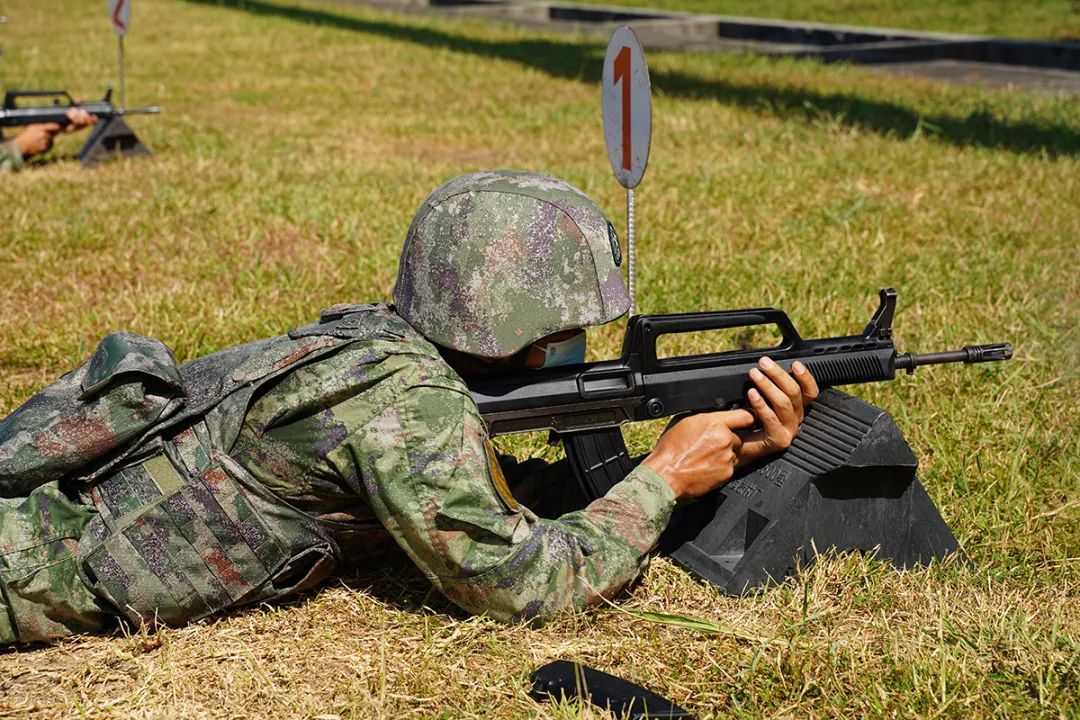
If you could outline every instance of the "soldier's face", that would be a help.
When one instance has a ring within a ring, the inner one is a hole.
[[[478,357],[450,349],[441,348],[442,355],[458,373],[464,377],[499,374],[522,369],[538,369],[544,367],[550,356],[562,354],[569,362],[558,364],[571,364],[584,361],[585,341],[585,329],[572,329],[551,334],[542,338],[510,357],[495,359]],[[556,347],[555,352],[551,352],[552,346]]]

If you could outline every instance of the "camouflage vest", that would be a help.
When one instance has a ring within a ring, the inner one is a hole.
[[[156,622],[178,625],[236,605],[267,601],[311,587],[330,573],[340,554],[331,524],[309,516],[272,494],[226,454],[241,430],[247,407],[258,390],[283,374],[328,355],[353,342],[395,333],[394,324],[407,325],[384,306],[337,306],[323,312],[319,322],[293,330],[287,335],[238,346],[177,366],[167,348],[155,339],[116,333],[103,340],[89,361],[41,392],[0,423],[0,496],[26,495],[32,487],[58,479],[82,483],[100,514],[91,521],[76,553],[86,583],[135,623]]]

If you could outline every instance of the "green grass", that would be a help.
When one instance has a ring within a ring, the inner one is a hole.
[[[900,28],[913,30],[1013,37],[1070,40],[1080,39],[1080,10],[1073,0],[1028,0],[1024,2],[1005,0],[954,0],[947,2],[926,0],[750,0],[580,0],[588,4],[626,6],[695,13],[798,20],[837,24]]]
[[[702,717],[1075,717],[1080,714],[1080,477],[1079,277],[1080,104],[1075,97],[943,85],[879,75],[866,69],[742,56],[649,54],[655,96],[652,160],[638,194],[640,307],[649,313],[773,305],[784,308],[807,337],[861,330],[883,285],[900,289],[896,342],[903,350],[930,351],[972,342],[1012,341],[1018,357],[1003,366],[934,368],[856,393],[892,412],[921,460],[921,477],[973,563],[905,573],[857,556],[822,562],[775,590],[744,599],[724,598],[661,560],[621,604],[627,609],[691,615],[730,629],[713,635],[655,624],[606,608],[536,630],[465,618],[410,574],[366,571],[286,607],[253,609],[192,627],[146,635],[81,639],[55,647],[0,655],[0,713],[46,717],[91,716],[590,717],[576,707],[542,708],[527,698],[525,678],[543,660],[569,656],[647,684]],[[144,0],[136,6],[129,43],[128,103],[165,105],[164,116],[131,120],[156,156],[86,171],[66,158],[81,138],[67,138],[50,161],[0,182],[0,414],[83,358],[103,334],[120,328],[160,337],[182,360],[309,321],[326,304],[388,299],[400,243],[414,209],[431,189],[457,173],[488,167],[518,167],[557,173],[588,191],[624,227],[623,194],[610,175],[599,127],[598,86],[603,43],[464,21],[400,17],[336,5]],[[9,86],[65,86],[86,97],[97,95],[114,74],[115,40],[97,3],[7,2],[3,72]],[[592,332],[592,358],[615,355],[622,326]],[[511,443],[519,452],[541,452],[542,438]],[[644,450],[649,429],[634,429],[631,440]]]

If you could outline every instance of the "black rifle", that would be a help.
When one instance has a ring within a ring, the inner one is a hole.
[[[751,386],[748,374],[762,356],[769,356],[788,371],[796,359],[806,366],[822,388],[894,379],[898,369],[913,372],[917,366],[954,362],[971,363],[1006,360],[1013,355],[1009,343],[965,347],[958,351],[924,354],[898,353],[891,338],[897,293],[892,288],[880,290],[880,305],[861,335],[803,340],[784,311],[772,308],[662,315],[641,315],[630,318],[620,359],[516,374],[469,379],[469,387],[492,436],[542,430],[551,431],[561,442],[587,497],[600,497],[633,468],[619,429],[625,423],[656,419],[684,413],[732,409],[746,404],[746,394]],[[772,325],[782,333],[782,341],[774,347],[667,358],[657,356],[657,341],[662,335]]]
[[[101,101],[77,103],[66,90],[13,90],[5,93],[3,106],[0,110],[0,127],[14,127],[55,122],[65,128],[69,123],[67,112],[73,108],[78,108],[103,120],[134,114],[158,114],[163,111],[158,106],[125,109],[114,106],[111,101],[112,90],[110,87]],[[39,98],[52,99],[51,103],[26,106],[20,106],[18,101],[23,98]]]
[[[102,101],[77,104],[67,91],[59,90],[10,91],[5,94],[3,108],[0,108],[0,127],[29,125],[41,123],[57,123],[63,128],[69,124],[67,113],[71,108],[80,108],[102,120],[92,130],[78,156],[83,165],[89,166],[114,157],[149,155],[150,151],[124,121],[124,116],[136,114],[160,114],[161,107],[150,107],[126,109],[114,106],[111,101],[112,89],[108,88]],[[19,107],[18,99],[27,98],[52,98],[53,103]]]
[[[786,451],[739,471],[735,478],[699,501],[677,508],[659,545],[660,552],[723,592],[734,595],[781,580],[829,549],[869,552],[902,568],[964,555],[916,475],[918,461],[895,424],[885,411],[828,387],[893,379],[898,371],[938,363],[999,361],[1012,358],[1011,344],[969,346],[956,351],[920,355],[896,352],[891,327],[896,305],[896,290],[882,289],[879,307],[861,335],[803,340],[784,312],[773,308],[632,317],[627,328],[621,359],[469,380],[469,387],[492,436],[547,429],[560,442],[587,499],[600,498],[636,466],[623,441],[620,425],[685,413],[728,409],[743,405],[751,384],[747,374],[765,354],[787,369],[798,359],[811,371],[823,391],[810,409],[792,445]],[[657,341],[662,335],[762,326],[777,326],[783,338],[774,347],[665,358],[657,354]]]

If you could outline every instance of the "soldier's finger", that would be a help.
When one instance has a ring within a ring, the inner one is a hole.
[[[820,393],[816,380],[803,363],[796,361],[792,365],[792,371],[802,390],[802,394],[804,399],[804,403],[808,404],[817,398]]]
[[[772,407],[768,404],[759,392],[751,388],[748,392],[748,399],[758,420],[760,421],[766,437],[779,439],[786,434],[786,427]]]
[[[752,427],[755,423],[756,419],[754,414],[744,409],[726,411],[718,411],[710,414],[725,424],[730,429],[739,429]]]
[[[757,368],[753,368],[749,374],[752,381],[768,403],[782,421],[796,425],[801,421],[802,405],[800,391],[797,409],[789,395],[779,388],[774,381]]]
[[[766,356],[759,360],[758,366],[790,399],[797,415],[801,417],[803,409],[802,390],[798,383],[778,364]]]

